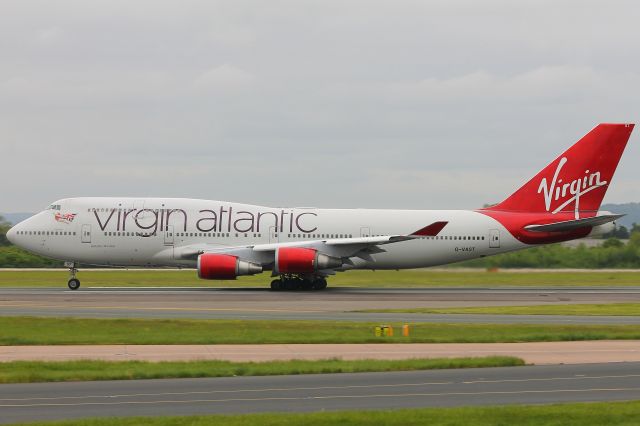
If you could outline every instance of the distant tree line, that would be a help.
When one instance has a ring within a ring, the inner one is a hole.
[[[635,225],[629,236],[627,245],[614,236],[605,240],[601,246],[589,247],[581,243],[576,247],[565,246],[558,244],[536,247],[524,250],[459,263],[458,266],[492,268],[585,268],[589,269],[608,268],[640,268],[640,229]]]
[[[633,233],[640,232],[640,225],[634,222],[630,230],[623,226],[618,226],[612,231],[608,233],[603,234],[602,237],[604,239],[614,238],[621,239],[629,239]]]
[[[0,247],[2,247],[10,245],[10,243],[6,237],[6,235],[8,231],[11,227],[12,226],[4,217],[0,215]]]

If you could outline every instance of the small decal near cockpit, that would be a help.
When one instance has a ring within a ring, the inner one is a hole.
[[[71,223],[74,219],[76,215],[75,213],[67,213],[63,214],[59,212],[56,212],[54,216],[55,220],[59,222],[67,224]]]

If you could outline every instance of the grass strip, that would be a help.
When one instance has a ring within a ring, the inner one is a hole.
[[[91,419],[51,422],[28,423],[32,426],[104,426],[116,424],[123,426],[249,426],[258,425],[265,426],[294,425],[315,426],[348,425],[369,426],[408,426],[419,425],[442,426],[447,425],[484,426],[509,425],[530,426],[538,425],[557,426],[586,426],[593,425],[626,426],[637,425],[640,417],[640,401],[635,401],[622,402],[574,403],[568,404],[495,406],[450,408],[437,408],[367,411],[347,411],[295,414],[276,413],[272,414],[189,416],[185,417],[148,417]]]
[[[504,271],[496,272],[487,272],[479,268],[477,271],[454,272],[422,270],[378,271],[349,271],[330,278],[329,285],[334,286],[393,288],[414,287],[533,286],[640,286],[640,272],[533,272],[529,273]],[[266,274],[240,278],[234,281],[207,281],[198,279],[194,270],[134,271],[123,270],[103,271],[82,270],[79,276],[83,287],[106,286],[115,287],[268,287],[271,280]],[[65,287],[68,279],[67,270],[53,271],[0,271],[0,287]]]
[[[640,327],[633,325],[559,325],[517,324],[437,324],[424,323],[412,325],[410,337],[402,337],[398,328],[393,337],[375,337],[374,332],[375,323],[321,321],[263,320],[108,319],[16,317],[0,317],[0,345],[59,345],[82,344],[257,344],[282,343],[443,343],[565,341],[588,340],[640,339]]]
[[[482,314],[527,315],[574,315],[597,316],[635,316],[640,315],[640,303],[613,303],[609,304],[573,304],[551,305],[513,306],[458,307],[448,308],[420,308],[398,309],[364,310],[357,312],[382,313],[410,313],[433,314]]]
[[[521,366],[525,364],[520,358],[501,356],[487,357],[392,360],[362,360],[348,361],[337,359],[315,360],[301,360],[266,362],[193,361],[187,362],[153,362],[127,361],[113,362],[88,360],[61,362],[31,362],[21,361],[0,363],[0,383],[19,383],[42,382],[150,379],[220,377],[345,373],[402,371],[444,369]]]

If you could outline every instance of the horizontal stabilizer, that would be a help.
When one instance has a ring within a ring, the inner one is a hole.
[[[623,214],[612,214],[610,215],[605,215],[588,218],[565,221],[539,225],[530,225],[525,227],[526,231],[539,232],[564,232],[586,227],[592,227],[612,222],[624,216]]]

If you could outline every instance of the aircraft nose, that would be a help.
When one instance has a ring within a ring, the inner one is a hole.
[[[15,226],[11,228],[7,231],[6,237],[12,244],[16,244],[15,240],[16,238],[16,228]]]

